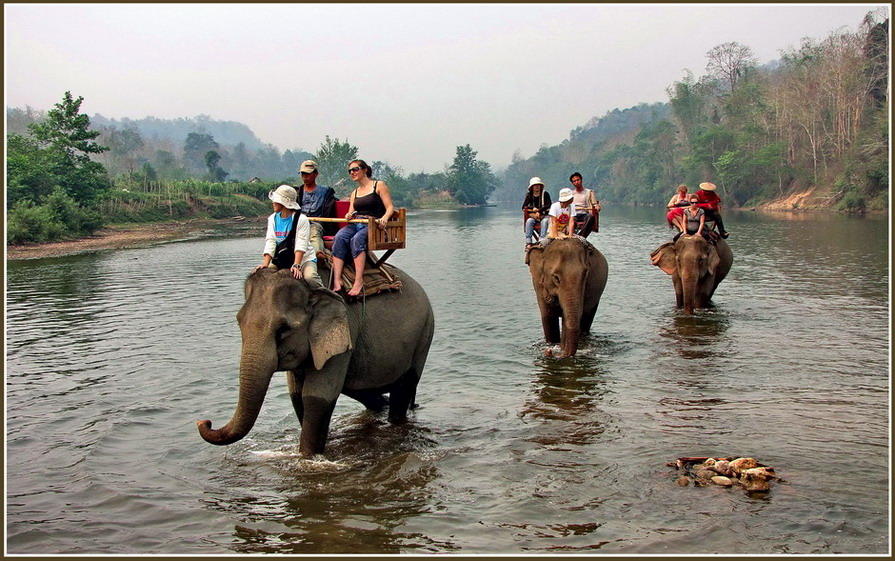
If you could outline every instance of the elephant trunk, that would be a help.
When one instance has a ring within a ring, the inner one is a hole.
[[[581,319],[581,306],[579,302],[578,304],[563,307],[563,326],[561,340],[561,345],[564,356],[575,356],[580,341],[581,331],[580,325]]]
[[[246,348],[252,348],[244,343],[240,367],[240,389],[237,407],[230,421],[220,429],[212,429],[210,420],[197,421],[199,433],[205,441],[217,445],[229,445],[245,437],[252,428],[260,412],[272,376],[277,367],[276,349],[254,355],[246,352]]]
[[[698,304],[698,276],[694,274],[685,276],[681,279],[682,285],[684,308],[684,313],[687,315],[692,315]]]

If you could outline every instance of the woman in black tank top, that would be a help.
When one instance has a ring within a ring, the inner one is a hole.
[[[394,209],[388,186],[384,181],[375,181],[371,178],[372,170],[363,160],[353,160],[349,165],[349,176],[357,183],[357,187],[351,194],[349,210],[345,217],[346,220],[362,217],[373,216],[379,228],[384,228]],[[363,272],[365,267],[368,232],[367,225],[350,223],[338,231],[333,242],[333,271],[334,283],[333,290],[337,292],[342,289],[341,276],[345,261],[353,259],[355,271],[354,283],[348,293],[349,296],[357,296],[363,291]]]

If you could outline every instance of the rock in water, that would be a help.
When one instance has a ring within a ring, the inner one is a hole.
[[[758,467],[757,461],[753,458],[748,458],[744,457],[742,458],[738,458],[734,460],[729,463],[729,467],[732,471],[734,475],[738,475],[744,471],[749,469]]]

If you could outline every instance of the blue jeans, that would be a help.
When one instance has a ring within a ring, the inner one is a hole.
[[[533,236],[536,220],[533,218],[527,218],[525,225],[525,235],[526,243],[533,243]],[[541,220],[540,231],[539,233],[542,238],[546,238],[549,226],[549,215]]]
[[[334,238],[332,250],[333,256],[341,259],[344,261],[348,261],[356,257],[365,251],[367,247],[368,230],[368,226],[364,224],[349,223],[338,231]]]

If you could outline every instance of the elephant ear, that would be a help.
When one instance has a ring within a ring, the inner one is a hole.
[[[353,349],[347,315],[347,310],[343,300],[337,294],[325,289],[318,289],[311,294],[310,303],[313,310],[313,314],[309,327],[309,341],[315,369],[320,370],[330,358]]]
[[[676,269],[676,253],[674,248],[674,244],[670,242],[666,242],[651,253],[651,261],[653,265],[658,267],[667,274],[672,275]]]
[[[542,256],[543,248],[541,244],[533,244],[526,253],[524,261],[526,265],[531,266],[531,259],[533,253],[535,256],[537,262]]]

